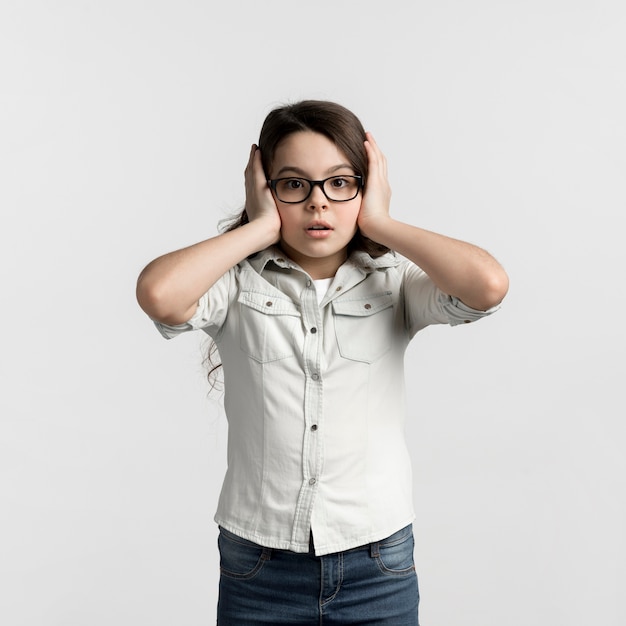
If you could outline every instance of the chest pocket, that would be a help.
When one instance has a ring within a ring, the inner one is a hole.
[[[394,327],[393,304],[393,298],[391,292],[386,292],[381,294],[366,296],[362,298],[346,300],[336,300],[332,303],[334,315],[335,332],[340,355],[347,359],[372,363],[384,355],[391,348]]]
[[[291,357],[299,349],[302,342],[300,326],[300,313],[298,308],[291,300],[272,294],[266,294],[257,292],[243,291],[239,296],[238,301],[240,309],[240,348],[249,356],[259,362],[263,363]]]

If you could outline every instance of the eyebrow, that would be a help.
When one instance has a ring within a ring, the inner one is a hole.
[[[306,172],[300,168],[293,166],[284,166],[277,172],[276,177],[278,177],[286,172],[292,172],[304,178],[307,176]],[[352,165],[342,163],[327,169],[326,172],[327,174],[331,174],[341,169],[347,168],[348,169],[353,170]]]

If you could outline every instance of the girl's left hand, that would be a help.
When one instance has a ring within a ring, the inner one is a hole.
[[[384,155],[376,143],[371,133],[367,132],[366,139],[364,143],[368,158],[368,176],[357,222],[363,235],[368,236],[368,231],[373,230],[376,224],[388,219],[391,196],[391,190],[387,175],[387,162]]]

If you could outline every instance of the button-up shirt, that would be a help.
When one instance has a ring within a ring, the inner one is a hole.
[[[455,298],[442,293],[419,267],[390,253],[375,259],[363,252],[356,252],[340,267],[319,305],[312,278],[274,246],[232,267],[200,300],[195,314],[185,325],[156,325],[167,339],[187,330],[202,329],[217,343],[223,367],[225,410],[228,422],[228,465],[215,518],[217,523],[236,535],[268,547],[308,552],[311,531],[318,556],[344,550],[382,539],[413,521],[412,472],[404,432],[406,410],[403,360],[407,344],[420,329],[435,323],[457,324],[476,320],[490,313],[471,309]]]

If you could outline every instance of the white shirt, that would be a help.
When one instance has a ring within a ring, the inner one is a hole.
[[[192,329],[202,329],[216,341],[222,359],[225,387],[224,405],[229,425],[228,466],[214,520],[236,535],[268,547],[307,553],[312,530],[317,556],[344,550],[385,538],[413,521],[411,465],[403,431],[406,414],[403,357],[408,343],[418,330],[435,323],[456,324],[476,320],[492,312],[476,311],[440,291],[419,267],[390,253],[376,259],[357,251],[342,265],[318,304],[315,284],[308,275],[273,246],[230,269],[202,298],[190,322],[178,326],[156,325],[167,339]]]
[[[315,279],[314,282],[316,288],[318,305],[320,305],[333,279],[331,278],[326,278],[322,279]]]

